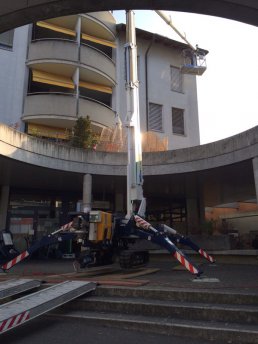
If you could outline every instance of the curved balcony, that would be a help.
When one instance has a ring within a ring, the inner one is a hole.
[[[82,19],[82,32],[96,36],[100,38],[108,40],[113,41],[115,40],[116,32],[116,23],[114,18],[112,14],[108,11],[104,11],[102,12],[94,12],[80,15]],[[67,16],[64,16],[48,19],[44,22],[49,23],[58,27],[64,28],[70,30],[75,31],[78,19],[78,15],[71,15]]]
[[[76,98],[72,95],[61,93],[37,93],[33,94],[28,94],[25,100],[24,109],[24,113],[22,119],[26,122],[35,123],[43,125],[47,125],[54,126],[62,128],[70,128],[74,125],[76,118],[76,111],[77,105]]]
[[[116,77],[115,72],[115,65],[113,61],[105,54],[99,50],[88,45],[82,44],[80,52],[80,61],[84,68],[88,67],[93,70],[99,73],[99,81],[95,75],[93,80],[89,80],[85,79],[84,81],[89,81],[105,85],[106,86],[114,86]],[[83,74],[87,71],[83,71],[82,76]]]
[[[84,97],[80,97],[79,102],[79,116],[85,117],[88,115],[94,124],[107,127],[113,127],[115,123],[115,112],[110,108],[104,104],[102,103],[89,98]]]
[[[96,36],[103,39],[113,41],[115,41],[116,33],[116,24],[115,20],[113,16],[110,12],[106,11],[102,12],[93,12],[81,15],[82,19],[82,32],[91,35]]]
[[[79,61],[79,55],[78,46],[74,41],[55,39],[34,40],[30,45],[28,55],[28,60],[27,65],[41,71],[72,77],[77,66],[80,66],[81,81],[93,82],[93,83],[111,87],[115,85],[115,64],[108,56],[101,51],[93,47],[86,45],[81,45],[80,50],[81,61]]]
[[[77,118],[77,98],[70,94],[58,93],[36,93],[34,94],[28,94],[25,100],[24,113],[22,119],[27,122],[63,128],[72,128]],[[104,104],[89,98],[85,98],[81,97],[79,100],[79,116],[87,117],[87,114],[94,123],[94,124],[106,127],[112,127],[115,123],[115,114],[113,110]]]
[[[60,16],[46,20],[44,21],[50,23],[59,27],[66,28],[70,30],[75,30],[78,18],[78,16],[76,15],[70,15],[66,16],[64,16],[58,17]]]
[[[30,45],[29,44],[28,59],[29,63],[33,63],[33,61],[42,60],[42,59],[61,60],[76,62],[78,61],[78,46],[76,42],[69,40],[59,39],[50,38],[52,39],[43,39],[32,41]]]

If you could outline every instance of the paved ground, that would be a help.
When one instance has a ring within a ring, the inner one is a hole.
[[[145,270],[135,276],[134,273],[139,270],[133,271],[132,278],[126,274],[123,273],[117,264],[106,267],[107,271],[103,279],[108,280],[143,281],[148,285],[165,288],[171,287],[176,288],[207,289],[222,290],[231,290],[237,292],[245,292],[258,293],[258,261],[257,257],[230,257],[218,257],[216,264],[210,264],[204,260],[193,256],[192,259],[203,271],[202,279],[195,279],[193,275],[177,264],[174,258],[166,255],[161,256],[152,256],[148,267],[150,269],[157,269],[156,272],[149,274],[144,274]],[[61,274],[67,274],[71,273],[73,277],[87,279],[87,270],[76,274],[74,271],[72,260],[27,260],[12,268],[7,275],[0,274],[0,280],[7,277],[12,278],[15,276],[30,276],[39,277],[44,280],[47,275],[55,274],[58,276]],[[96,274],[90,274],[91,279],[98,278],[102,268],[98,268]]]
[[[204,278],[196,281],[192,275],[177,264],[174,259],[167,256],[154,256],[147,267],[157,271],[150,274],[143,274],[129,279],[124,276],[125,280],[138,281],[144,281],[149,286],[160,288],[185,288],[201,290],[202,289],[214,290],[223,292],[228,291],[258,294],[258,260],[256,257],[250,258],[245,257],[223,258],[219,258],[217,263],[212,265],[194,257],[192,258],[201,268],[204,272]],[[16,344],[42,344],[46,343],[51,344],[67,343],[80,344],[104,344],[108,343],[117,344],[121,343],[126,344],[136,343],[155,344],[159,342],[163,344],[168,344],[172,343],[177,344],[199,344],[200,340],[155,334],[145,333],[129,330],[89,325],[84,321],[69,319],[66,320],[52,317],[42,316],[33,321],[5,334],[1,335],[1,343]],[[8,275],[0,274],[0,279],[12,278],[18,276],[29,276],[44,279],[53,274],[67,276],[66,274],[73,274],[73,276],[81,276],[86,279],[85,273],[75,273],[73,267],[72,261],[68,260],[48,260],[44,261],[34,260],[28,260],[21,263],[9,271]],[[113,266],[105,269],[110,272],[104,279],[123,280],[123,275],[117,263]],[[201,340],[201,344],[218,343]],[[97,272],[95,276],[99,276],[100,271]]]

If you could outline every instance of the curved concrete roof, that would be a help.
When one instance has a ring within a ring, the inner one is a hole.
[[[14,130],[4,124],[0,124],[0,155],[24,163],[51,169],[83,174],[88,173],[99,175],[126,176],[127,155],[124,153],[111,153],[88,151],[83,150],[56,144],[35,138]],[[249,160],[258,155],[258,126],[234,136],[208,144],[178,150],[154,153],[147,153],[143,154],[144,176],[172,174],[200,171],[233,164],[247,160]]]
[[[0,0],[0,15],[1,31],[5,31],[11,28],[23,25],[38,20],[72,14],[97,11],[122,9],[126,8],[131,9],[161,9],[197,13],[223,17],[240,21],[254,25],[258,25],[258,5],[257,1],[251,0],[184,0],[177,1],[171,0],[116,0],[100,1],[78,0],[8,0],[10,1]]]

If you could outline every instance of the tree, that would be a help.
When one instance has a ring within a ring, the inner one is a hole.
[[[74,147],[83,148],[94,148],[98,142],[98,138],[96,134],[92,131],[90,119],[88,115],[87,117],[79,117],[76,122],[72,130],[70,141],[72,146]]]

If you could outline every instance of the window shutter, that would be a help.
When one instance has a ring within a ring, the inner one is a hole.
[[[185,134],[184,125],[184,110],[182,109],[176,108],[172,108],[172,131],[174,134],[178,134],[183,135]]]
[[[151,103],[149,103],[149,107],[148,126],[148,130],[159,131],[163,131],[162,114],[162,105]]]
[[[171,89],[172,91],[181,92],[182,94],[183,90],[183,83],[182,74],[179,68],[177,68],[172,66],[170,67],[171,77]]]

